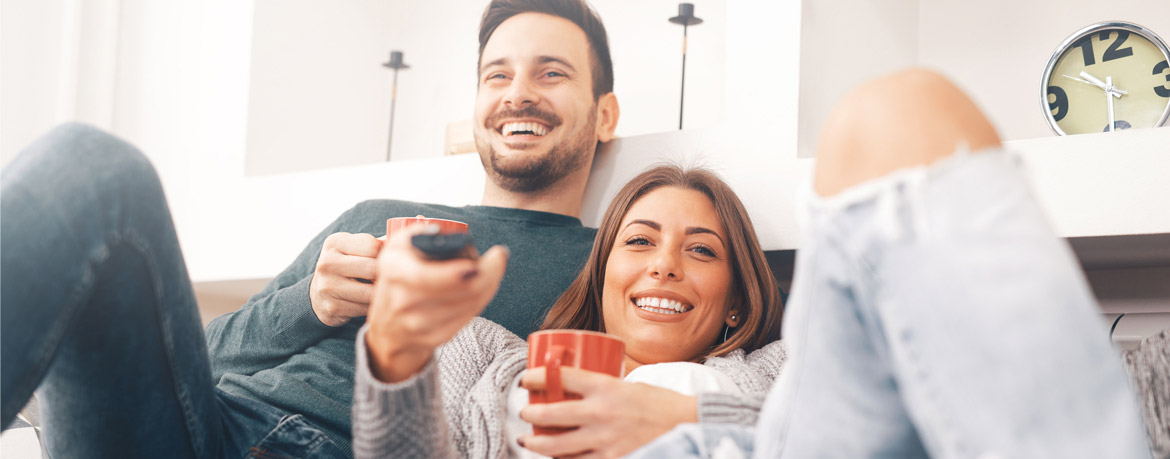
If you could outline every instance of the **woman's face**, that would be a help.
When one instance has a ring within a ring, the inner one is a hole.
[[[602,297],[603,318],[607,332],[621,337],[626,340],[627,372],[639,365],[673,361],[691,361],[701,356],[716,340],[731,312],[728,306],[732,279],[732,272],[726,232],[711,201],[701,192],[675,187],[663,187],[650,192],[634,203],[620,223],[618,234],[607,261]]]

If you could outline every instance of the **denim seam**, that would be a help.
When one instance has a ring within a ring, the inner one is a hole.
[[[896,338],[906,350],[904,354],[908,368],[912,374],[918,381],[922,393],[923,407],[928,413],[937,429],[942,455],[948,455],[945,450],[953,448],[960,457],[965,456],[968,449],[957,435],[951,418],[947,415],[948,411],[942,408],[937,392],[929,379],[927,366],[923,365],[917,352],[906,337],[898,333]],[[900,329],[906,329],[901,325],[907,323],[901,312],[892,310],[888,312],[895,321]]]
[[[250,448],[249,452],[258,452],[262,454],[266,454],[267,450],[257,450],[259,446],[264,444],[271,438],[280,438],[281,434],[304,424],[301,420],[306,418],[303,415],[297,414],[295,415],[287,415],[283,417],[278,421],[278,425],[261,439],[258,443]],[[306,453],[314,450],[321,446],[327,439],[325,435],[318,431],[311,442],[303,446],[303,449]]]
[[[131,228],[127,230],[120,239],[138,251],[146,264],[155,298],[154,305],[154,311],[159,322],[161,335],[164,342],[164,350],[166,354],[172,379],[172,385],[176,397],[183,410],[183,415],[196,456],[207,457],[207,445],[203,444],[204,436],[202,427],[195,414],[195,409],[188,390],[182,383],[182,367],[176,354],[175,345],[171,331],[171,314],[167,313],[163,291],[165,286],[158,274],[154,253],[146,239],[139,234],[136,230]]]
[[[782,374],[778,378],[790,377],[792,382],[790,387],[783,396],[788,399],[789,394],[799,393],[805,371],[807,352],[807,346],[793,346],[788,349],[790,354]],[[781,425],[777,426],[780,434],[776,441],[780,449],[778,456],[784,456],[790,443],[786,440],[790,433],[790,426],[794,414],[791,409],[784,409]],[[802,333],[807,333],[811,316],[808,312],[802,314],[802,323],[793,326],[800,327]],[[805,254],[809,257],[805,263],[811,264],[819,258],[810,254]],[[798,306],[805,310],[812,305],[804,304]],[[803,271],[812,271],[811,267]],[[830,248],[833,244],[825,244]],[[765,406],[767,403],[767,398],[765,398]],[[794,366],[793,363],[800,363]]]
[[[940,454],[947,455],[946,450],[953,449],[961,458],[968,449],[956,434],[953,421],[942,407],[937,393],[933,385],[928,382],[929,367],[922,363],[917,351],[903,332],[908,330],[904,325],[913,321],[906,320],[904,311],[899,308],[880,308],[875,299],[886,284],[878,268],[879,262],[870,260],[865,256],[860,254],[856,257],[860,266],[877,287],[870,293],[874,295],[874,306],[878,317],[885,316],[889,318],[877,326],[884,331],[887,348],[896,340],[904,350],[905,361],[909,375],[916,379],[922,392],[923,410],[933,420],[938,432],[939,447],[944,450]],[[909,212],[918,213],[922,211],[921,207],[907,200],[913,200],[914,196],[906,196],[909,190],[897,189],[900,204],[891,210],[898,213],[903,206],[910,206]],[[903,233],[898,238],[917,240],[924,235],[917,232],[918,228],[917,221],[924,217],[920,215],[910,215],[909,220],[914,228],[909,234]],[[890,364],[894,365],[892,349],[888,349]],[[922,432],[915,426],[919,433],[919,439],[925,443]],[[916,188],[912,193],[922,193],[922,189]]]
[[[25,378],[16,387],[17,393],[33,393],[47,373],[48,369],[55,357],[63,339],[64,334],[71,326],[77,313],[91,293],[95,278],[94,267],[104,262],[109,256],[108,244],[103,244],[90,253],[80,281],[75,286],[60,315],[58,320],[54,321],[46,337],[46,345],[40,356],[34,360],[34,368],[25,374]],[[18,410],[22,407],[4,407],[5,412]]]

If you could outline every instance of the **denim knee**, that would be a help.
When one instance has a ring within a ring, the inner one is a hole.
[[[5,190],[25,188],[33,192],[52,192],[104,198],[119,196],[132,199],[145,195],[162,194],[161,182],[149,159],[138,149],[129,143],[97,128],[79,123],[67,123],[56,127],[27,147],[3,172]]]

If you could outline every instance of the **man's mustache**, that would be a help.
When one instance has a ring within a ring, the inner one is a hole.
[[[530,105],[520,109],[506,108],[502,109],[491,115],[485,120],[485,128],[490,129],[494,129],[499,125],[502,120],[519,118],[524,119],[535,119],[553,128],[560,126],[563,122],[561,118],[554,113],[545,111]]]

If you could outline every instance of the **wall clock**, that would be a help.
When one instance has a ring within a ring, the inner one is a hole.
[[[1060,43],[1051,57],[1044,71],[1040,88],[1041,103],[1048,123],[1057,134],[1065,135],[1163,126],[1170,114],[1170,51],[1162,40],[1150,30],[1136,24],[1125,22],[1101,22],[1079,30]]]

